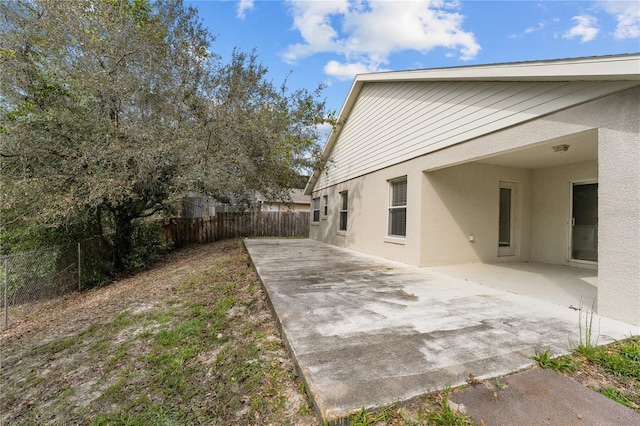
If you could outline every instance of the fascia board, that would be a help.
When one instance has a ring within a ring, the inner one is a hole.
[[[510,63],[458,67],[363,74],[358,76],[357,80],[364,82],[424,81],[569,81],[595,81],[640,80],[640,54],[612,56],[549,61]]]

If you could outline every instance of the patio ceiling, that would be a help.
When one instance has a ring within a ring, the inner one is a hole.
[[[529,169],[540,169],[598,159],[598,142],[597,129],[585,132],[578,133],[566,137],[550,140],[532,147],[521,149],[500,154],[480,160],[477,162],[488,164]],[[554,152],[552,147],[564,144],[569,145],[568,151],[564,152]]]

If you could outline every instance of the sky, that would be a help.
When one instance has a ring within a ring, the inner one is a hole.
[[[618,54],[640,52],[640,1],[556,1],[404,0],[261,0],[186,0],[185,4],[197,7],[203,23],[216,38],[210,49],[225,60],[229,59],[234,48],[247,52],[255,49],[261,63],[269,69],[268,77],[278,86],[286,79],[290,89],[314,89],[321,84],[325,86],[323,93],[329,111],[340,111],[356,74],[383,71],[433,68]]]

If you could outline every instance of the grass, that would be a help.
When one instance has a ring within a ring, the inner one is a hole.
[[[115,290],[110,285],[95,291],[94,295],[99,306],[86,315],[73,307],[60,316],[58,324],[43,315],[40,338],[34,331],[32,338],[3,342],[0,399],[0,424],[22,425],[45,424],[130,425],[165,424],[316,424],[315,417],[294,370],[270,313],[263,293],[240,241],[227,241],[174,254],[176,262],[169,260],[158,268],[153,278],[145,281],[144,276],[129,278],[130,283],[117,283],[125,287],[117,297],[107,294]],[[142,304],[145,309],[133,309]]]
[[[555,358],[548,348],[541,351],[536,351],[532,358],[533,360],[537,362],[540,367],[562,372],[574,371],[578,367],[571,357],[564,356],[556,357]]]
[[[640,381],[640,339],[636,337],[623,341],[618,342],[612,346],[605,346],[590,348],[586,350],[579,348],[575,352],[581,355],[590,362],[601,366],[606,370],[614,374],[618,377],[632,379]]]
[[[571,375],[570,373],[582,370],[599,379],[603,383],[595,386],[596,380],[592,378],[591,382],[595,390],[615,401],[640,413],[640,337],[635,336],[624,340],[614,342],[608,345],[601,346],[581,344],[569,355],[554,357],[548,349],[538,352],[532,357],[540,367],[554,370]],[[610,386],[613,382],[617,387]]]
[[[595,311],[596,300],[594,300],[590,309],[585,311],[582,300],[581,298],[579,309],[579,318],[578,322],[579,334],[578,351],[585,352],[591,351],[597,347],[597,337],[599,334],[597,331],[594,338],[593,322]]]
[[[446,388],[442,393],[439,399],[440,410],[431,411],[427,416],[427,424],[437,426],[462,426],[474,424],[469,417],[452,408],[449,403],[448,396],[451,391],[451,388]]]
[[[617,388],[609,386],[605,386],[597,390],[604,395],[640,413],[640,337],[632,337],[622,341],[618,341],[606,346],[583,348],[578,348],[575,353],[584,362],[594,365],[613,376],[616,382],[620,384]]]
[[[367,412],[364,407],[360,410],[352,414],[349,418],[351,426],[369,426],[379,424],[386,424],[393,419],[397,419],[399,413],[396,409],[395,405],[391,405]]]
[[[536,351],[532,359],[536,361],[540,367],[556,370],[577,378],[592,377],[588,383],[597,391],[619,403],[635,410],[640,413],[640,337],[634,337],[602,346],[598,346],[597,339],[599,331],[594,330],[595,300],[590,309],[585,309],[581,301],[579,311],[578,329],[579,333],[579,339],[573,352],[569,355],[554,357],[548,349],[541,351]]]
[[[364,407],[350,416],[349,421],[351,426],[371,426],[392,425],[415,426],[469,426],[475,424],[470,417],[453,408],[448,399],[451,392],[456,391],[447,386],[441,393],[425,395],[407,406],[399,406],[395,404],[373,410],[367,411]]]

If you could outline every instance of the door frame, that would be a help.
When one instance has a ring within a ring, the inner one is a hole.
[[[567,255],[568,263],[575,266],[592,269],[597,269],[598,265],[598,261],[593,261],[578,259],[572,258],[573,250],[573,191],[574,185],[598,184],[598,178],[592,178],[588,179],[573,180],[569,182],[569,205],[567,225]]]
[[[511,181],[505,181],[499,180],[499,190],[502,188],[507,188],[511,190],[510,235],[510,247],[500,247],[499,242],[499,213],[498,216],[498,250],[497,257],[512,257],[517,256],[519,245],[519,236],[517,223],[519,219],[519,198],[518,183]],[[499,209],[500,196],[498,193],[498,211]]]

